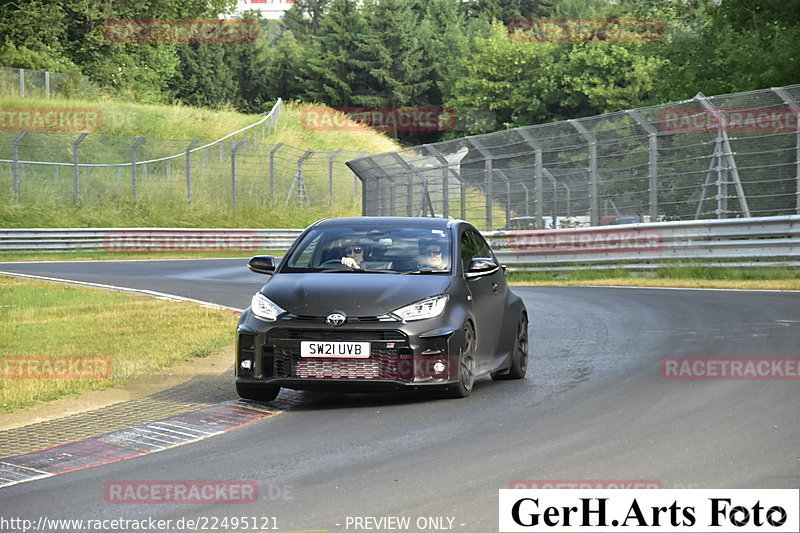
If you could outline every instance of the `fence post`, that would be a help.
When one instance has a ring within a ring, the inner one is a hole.
[[[22,140],[27,134],[28,130],[23,131],[17,136],[12,145],[12,156],[13,162],[12,167],[13,189],[13,194],[15,203],[19,200],[19,145]]]
[[[25,74],[24,69],[20,68],[19,71],[19,81],[20,93],[20,97],[25,97]]]
[[[505,221],[505,227],[509,227],[510,223],[511,213],[511,182],[508,178],[503,170],[497,169],[496,171],[500,177],[506,184],[506,198]]]
[[[796,114],[796,159],[795,163],[796,177],[796,213],[800,215],[800,105],[789,94],[784,88],[781,87],[772,89]]]
[[[333,204],[333,198],[334,194],[333,189],[333,167],[334,161],[339,154],[344,150],[340,149],[333,152],[333,154],[329,158],[328,164],[329,190],[329,200],[328,204],[331,208]]]
[[[558,188],[558,182],[552,174],[548,169],[544,168],[543,171],[543,177],[547,178],[551,182],[553,190],[553,204],[552,223],[552,227],[555,228],[557,227],[558,208],[558,198],[557,194]]]
[[[185,170],[186,180],[187,200],[187,204],[191,206],[192,199],[191,176],[191,153],[193,148],[199,143],[200,139],[194,139],[187,147],[185,151],[186,166]]]
[[[520,184],[524,191],[525,199],[525,216],[529,216],[530,215],[529,210],[529,204],[530,198],[529,189],[527,185],[526,186],[524,182],[520,182]]]
[[[238,151],[242,146],[246,144],[246,141],[239,141],[232,147],[231,156],[231,204],[234,209],[236,206],[236,155]]]
[[[274,202],[275,194],[275,168],[274,161],[276,152],[285,144],[281,142],[277,143],[270,153],[269,177],[270,193],[270,200]]]
[[[50,99],[50,74],[49,70],[44,72],[45,82],[45,87],[46,97]]]
[[[73,145],[73,156],[74,174],[73,197],[75,204],[79,204],[80,200],[79,163],[79,154],[78,152],[79,146],[89,134],[89,132],[85,132],[81,134]]]
[[[648,121],[636,110],[630,110],[626,112],[648,133],[649,147],[649,200],[650,222],[656,222],[658,219],[658,177],[657,173],[658,157],[658,132],[654,126]]]
[[[544,229],[543,182],[543,152],[541,144],[536,140],[530,132],[525,129],[518,129],[517,132],[534,150],[534,154],[535,160],[534,165],[535,193],[536,211],[535,209],[536,225],[536,229]],[[528,213],[527,206],[526,206],[526,217]]]
[[[593,227],[599,224],[599,199],[598,195],[599,187],[599,178],[597,168],[597,141],[595,136],[581,123],[577,120],[571,119],[567,121],[587,140],[589,151],[590,194],[590,223]]]
[[[461,184],[462,181],[458,173],[458,172],[450,168],[450,163],[444,155],[432,144],[424,144],[425,149],[435,157],[439,163],[443,165],[442,179],[443,185],[443,217],[449,217],[449,176],[451,172]],[[465,218],[464,214],[462,212],[462,218]]]
[[[137,182],[136,178],[137,162],[137,155],[136,153],[138,148],[141,144],[145,142],[147,136],[140,136],[134,143],[131,148],[131,168],[132,190],[132,198],[136,200],[137,194]]]
[[[493,225],[492,218],[493,201],[492,180],[493,169],[491,164],[493,163],[491,153],[486,150],[485,147],[474,137],[470,136],[466,138],[481,154],[484,158],[485,190],[486,199],[485,218],[485,222],[487,229],[491,230]]]
[[[353,172],[354,190],[354,197],[358,198],[359,194],[358,188],[359,180],[358,176],[354,173]],[[370,152],[366,151],[360,151],[358,157],[363,157]],[[362,192],[362,194],[362,206],[363,208],[363,204],[364,196]]]

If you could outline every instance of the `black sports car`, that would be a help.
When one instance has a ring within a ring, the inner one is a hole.
[[[277,265],[272,256],[254,256],[247,265],[254,272],[272,275],[242,315],[237,330],[235,381],[240,397],[268,402],[277,396],[281,388],[358,392],[376,390],[442,388],[451,397],[468,397],[476,377],[490,373],[493,379],[517,379],[525,377],[528,351],[528,317],[523,301],[506,286],[505,271],[480,233],[466,221],[437,218],[367,217],[320,220],[302,233]]]

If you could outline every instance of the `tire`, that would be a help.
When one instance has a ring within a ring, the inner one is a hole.
[[[464,326],[462,343],[459,358],[459,371],[458,376],[459,382],[447,389],[447,397],[452,398],[465,398],[469,396],[474,386],[475,376],[475,360],[474,356],[475,344],[475,336],[473,327],[469,323]]]
[[[237,393],[241,398],[246,399],[267,402],[276,399],[280,391],[280,387],[272,385],[265,385],[246,383],[241,383],[237,382],[236,385]]]
[[[526,315],[523,313],[518,321],[517,332],[513,349],[511,365],[508,370],[492,373],[491,376],[493,380],[498,380],[521,379],[525,377],[527,369],[528,351],[528,323]]]

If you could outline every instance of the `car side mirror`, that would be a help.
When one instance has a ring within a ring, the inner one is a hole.
[[[253,256],[248,263],[248,267],[252,272],[270,275],[274,273],[275,267],[275,261],[273,256]]]
[[[472,278],[492,274],[500,269],[500,265],[491,258],[473,258],[469,264],[466,273],[466,278]]]

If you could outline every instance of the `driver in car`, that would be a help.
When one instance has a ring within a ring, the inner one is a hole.
[[[343,248],[345,256],[341,258],[341,263],[350,268],[361,270],[365,255],[365,250],[362,245],[354,241],[350,241],[345,244]]]

